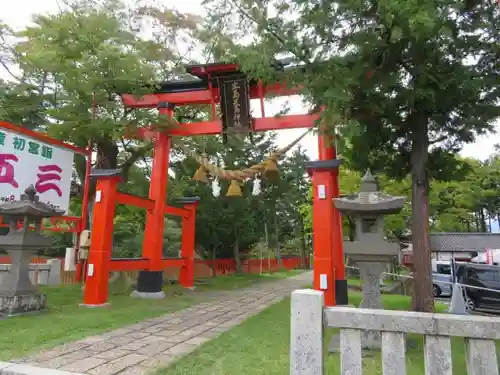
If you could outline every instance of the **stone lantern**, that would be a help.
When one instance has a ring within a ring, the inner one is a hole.
[[[11,259],[11,266],[9,272],[3,276],[0,282],[0,316],[10,316],[46,310],[46,295],[41,294],[37,286],[32,284],[29,278],[29,267],[31,259],[37,250],[52,246],[53,239],[40,234],[42,219],[55,216],[61,216],[64,212],[48,204],[40,202],[34,187],[30,185],[21,196],[19,201],[11,201],[0,204],[0,214],[9,225],[9,233],[0,237],[0,248],[6,251]],[[18,222],[22,222],[22,227],[18,228]]]
[[[380,278],[387,266],[399,254],[400,248],[399,244],[387,242],[384,238],[384,216],[397,213],[403,208],[406,197],[391,196],[379,191],[376,179],[368,170],[362,179],[359,193],[333,199],[335,206],[342,214],[350,216],[355,224],[355,230],[354,241],[344,241],[344,252],[359,267],[363,285],[363,295],[360,308],[383,309],[380,294]],[[379,348],[379,336],[365,335],[363,346],[370,348]]]

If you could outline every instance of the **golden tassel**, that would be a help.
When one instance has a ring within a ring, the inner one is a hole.
[[[269,159],[265,161],[265,168],[263,173],[263,177],[269,182],[274,183],[279,179],[279,171],[275,160]]]
[[[239,181],[235,180],[231,180],[226,196],[228,197],[232,197],[243,196],[242,191],[240,186]]]
[[[200,166],[197,170],[192,178],[193,180],[201,182],[208,184],[209,182],[207,175],[206,169],[202,166]]]

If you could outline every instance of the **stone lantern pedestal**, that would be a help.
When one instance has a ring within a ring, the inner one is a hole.
[[[47,204],[39,202],[34,186],[30,186],[21,197],[19,201],[12,201],[0,204],[0,214],[9,225],[8,235],[0,236],[0,248],[6,251],[11,259],[11,266],[9,272],[0,279],[0,316],[11,316],[42,311],[46,310],[46,296],[40,292],[38,287],[32,284],[29,277],[29,267],[32,257],[38,250],[52,246],[52,240],[40,233],[42,219],[54,216],[59,216],[64,213]],[[22,227],[18,228],[18,222],[22,222]]]
[[[344,241],[344,251],[359,269],[362,282],[363,294],[360,308],[377,309],[383,309],[381,298],[380,283],[381,277],[386,268],[399,253],[399,245],[385,240],[383,229],[383,216],[397,213],[404,207],[405,197],[396,197],[385,194],[379,191],[377,181],[369,170],[361,180],[360,193],[334,199],[334,203],[339,211],[343,214],[348,215],[353,219],[355,226],[354,241]],[[362,337],[362,348],[379,350],[381,346],[380,332],[365,331]],[[334,352],[338,350],[338,340],[334,339],[329,346],[329,351]]]

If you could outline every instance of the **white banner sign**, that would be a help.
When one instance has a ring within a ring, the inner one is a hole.
[[[67,212],[69,205],[73,160],[74,155],[72,151],[54,146],[0,127],[0,201],[13,200],[19,199],[24,190],[30,185],[34,185],[40,200],[53,205]]]

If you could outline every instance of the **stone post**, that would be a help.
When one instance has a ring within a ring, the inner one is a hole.
[[[38,275],[37,276],[37,279],[33,281],[33,278],[30,276],[31,279],[34,284],[43,285],[47,285],[48,283],[49,278],[50,274],[50,266],[47,264],[34,264],[30,267],[34,268],[34,274]]]
[[[323,375],[324,371],[323,338],[323,315],[324,299],[323,292],[312,290],[295,290],[291,296],[291,330],[290,353],[290,375]]]
[[[50,267],[48,279],[47,284],[50,285],[60,285],[61,283],[61,272],[62,262],[60,259],[54,258],[55,259],[50,259],[47,263]]]
[[[381,299],[380,284],[381,274],[386,270],[386,264],[381,262],[363,262],[361,261],[356,263],[360,269],[363,286],[363,295],[361,303],[359,307],[361,308],[378,309],[384,309]],[[364,331],[362,335],[362,347],[366,349],[379,350],[381,349],[381,336],[380,332],[374,331]]]
[[[385,263],[379,262],[366,262],[358,261],[356,263],[360,270],[362,281],[363,295],[361,303],[359,307],[362,308],[379,309],[383,309],[383,305],[381,300],[380,283],[380,278],[385,269]]]

